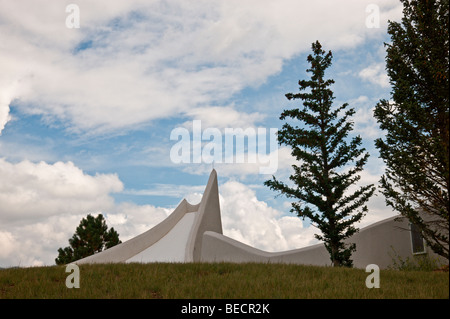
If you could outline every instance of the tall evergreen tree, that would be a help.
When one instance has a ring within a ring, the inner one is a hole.
[[[87,217],[82,219],[75,233],[69,241],[70,246],[63,249],[61,248],[58,249],[58,256],[55,260],[57,265],[66,264],[97,253],[121,243],[119,239],[119,235],[112,227],[109,231],[104,218],[102,214],[99,214],[95,219],[92,215],[88,214]]]
[[[299,121],[302,126],[293,126],[286,122],[278,133],[278,140],[280,144],[286,144],[292,148],[292,154],[298,161],[300,165],[293,165],[294,173],[289,179],[296,185],[291,187],[272,176],[271,180],[266,181],[265,185],[290,198],[294,198],[299,201],[292,203],[292,212],[303,218],[307,217],[323,234],[315,234],[316,238],[324,242],[334,266],[352,266],[351,254],[356,250],[356,244],[343,242],[359,230],[353,225],[361,220],[368,210],[365,204],[373,194],[375,189],[373,185],[361,186],[352,194],[348,194],[348,188],[356,183],[361,178],[358,174],[366,163],[369,156],[361,146],[362,140],[359,135],[347,142],[348,133],[353,129],[353,123],[348,119],[355,113],[354,109],[347,109],[348,103],[334,109],[332,105],[334,98],[333,93],[329,88],[335,80],[324,78],[325,70],[331,65],[332,57],[331,50],[327,53],[323,50],[321,45],[318,41],[312,44],[312,52],[307,59],[311,66],[307,71],[312,74],[310,80],[299,80],[300,93],[295,94],[289,93],[285,96],[290,100],[301,99],[303,103],[303,109],[298,108],[283,111],[280,117],[281,121],[289,118]],[[339,117],[343,111],[343,116]]]
[[[386,171],[381,180],[382,191],[388,204],[420,229],[429,247],[442,256],[449,258],[449,98],[449,0],[401,0],[403,4],[403,17],[401,23],[389,21],[388,32],[391,37],[391,43],[387,45],[386,67],[392,88],[390,101],[382,100],[377,104],[374,113],[381,129],[386,131],[386,136],[376,140],[376,145],[386,166]]]

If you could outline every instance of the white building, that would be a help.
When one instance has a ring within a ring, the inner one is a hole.
[[[279,252],[266,252],[247,245],[223,235],[222,228],[217,178],[217,174],[214,169],[211,174],[200,204],[193,205],[183,199],[175,210],[163,221],[149,230],[123,243],[91,256],[78,260],[76,264],[94,263],[167,262],[238,262],[287,263],[318,265],[323,266],[332,264],[329,255],[323,243],[299,249]],[[397,217],[391,217],[363,228],[347,241],[356,243],[356,251],[352,254],[353,266],[359,268],[364,268],[370,264],[376,264],[382,269],[388,267],[393,264],[395,258],[399,257],[403,260],[418,255],[428,255],[432,257],[441,259],[444,264],[449,262],[437,255],[427,247],[420,233],[405,220],[396,222]]]

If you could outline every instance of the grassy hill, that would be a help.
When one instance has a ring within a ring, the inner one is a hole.
[[[422,299],[449,298],[449,273],[434,271],[414,271],[380,270],[380,288],[368,289],[365,284],[366,277],[370,274],[360,269],[353,269],[277,264],[236,264],[226,263],[208,264],[204,263],[178,264],[155,263],[157,264],[126,264],[84,265],[80,266],[80,288],[67,288],[65,284],[67,275],[65,266],[0,269],[0,299],[13,298],[89,298],[140,298],[223,299],[283,299],[287,298],[302,299],[317,298],[321,299],[338,298],[367,299],[390,298],[418,298]]]

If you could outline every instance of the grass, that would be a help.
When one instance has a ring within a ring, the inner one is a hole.
[[[119,264],[85,265],[80,266],[80,288],[67,288],[65,284],[68,275],[65,271],[65,266],[58,266],[23,268],[12,268],[0,270],[0,299],[51,299],[55,298],[72,299],[80,298],[94,299],[99,298],[142,299],[278,299],[409,299],[413,298],[426,299],[449,299],[449,272],[380,270],[380,288],[368,289],[364,283],[369,274],[361,269],[353,269],[296,265],[251,263],[245,264],[220,263],[210,264],[205,263],[177,264],[156,263],[152,264],[135,264]]]

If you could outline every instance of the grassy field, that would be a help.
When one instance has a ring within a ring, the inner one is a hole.
[[[366,278],[369,274],[360,269],[353,269],[275,264],[233,264],[227,263],[207,264],[203,263],[181,264],[128,264],[86,265],[80,266],[80,288],[66,288],[66,266],[19,268],[0,269],[0,299],[14,298],[51,298],[118,298],[125,299],[129,298],[170,299],[174,298],[189,299],[283,299],[330,299],[334,298],[349,299],[407,299],[414,298],[449,299],[449,272],[380,270],[380,288],[367,288],[365,284]]]

